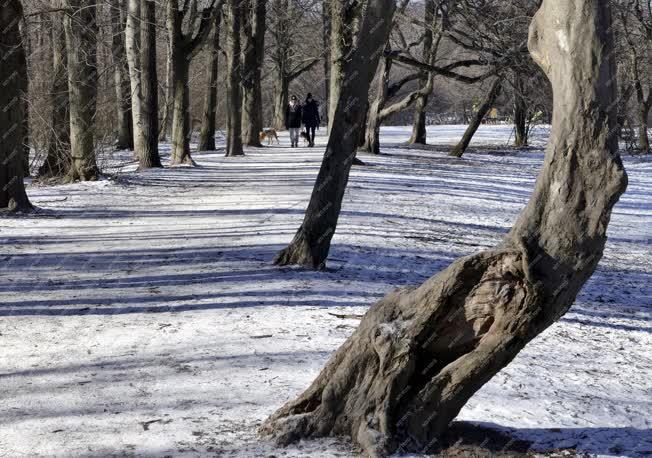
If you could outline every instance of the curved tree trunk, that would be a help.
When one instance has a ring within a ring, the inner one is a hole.
[[[612,208],[626,188],[627,178],[617,153],[615,68],[609,0],[544,0],[531,25],[529,48],[534,58],[546,72],[554,88],[554,118],[549,146],[532,198],[503,242],[493,249],[463,258],[417,288],[395,291],[371,307],[354,333],[336,352],[314,382],[303,394],[274,413],[260,429],[283,445],[301,438],[338,434],[349,435],[371,457],[386,456],[395,450],[427,452],[471,396],[516,356],[526,344],[567,312],[583,284],[591,277],[602,255]]]
[[[243,96],[242,117],[242,140],[245,145],[257,147],[261,146],[260,139],[260,133],[263,129],[262,108],[261,70],[263,65],[264,55],[264,41],[266,26],[266,0],[248,0],[243,10],[243,21],[242,26],[243,30],[242,57],[243,70],[242,85]]]
[[[391,59],[383,58],[380,63],[376,94],[372,101],[369,109],[365,131],[365,142],[361,149],[372,154],[380,154],[380,129],[382,121],[379,113],[387,101],[388,97],[389,80],[391,71],[392,63]],[[389,46],[384,49],[389,50]]]
[[[227,106],[228,114],[226,156],[240,156],[244,155],[242,143],[242,116],[241,111],[242,107],[241,90],[240,82],[241,78],[240,57],[241,50],[240,39],[241,17],[241,5],[239,0],[228,0],[226,3],[226,13],[225,17],[227,29]]]
[[[116,106],[117,128],[116,149],[123,150],[127,149],[131,150],[134,148],[132,119],[131,110],[131,96],[129,70],[126,55],[125,30],[125,21],[123,17],[122,11],[124,7],[124,2],[120,0],[112,0],[110,7],[112,42],[111,52],[112,52],[114,71],[114,81],[116,97]]]
[[[341,86],[340,98],[337,103],[325,154],[304,220],[290,245],[278,254],[274,262],[279,265],[297,264],[312,268],[322,268],[326,259],[337,222],[351,166],[354,159],[359,138],[358,131],[365,128],[361,123],[366,102],[360,98],[360,94],[367,95],[381,54],[377,51],[383,48],[389,37],[395,5],[394,0],[369,0],[360,28],[360,36],[366,38],[358,41],[344,68],[344,72],[347,76],[347,84]]]
[[[38,172],[39,177],[46,178],[63,178],[71,166],[70,145],[70,121],[66,49],[65,31],[63,26],[64,14],[59,12],[54,14],[52,22],[52,47],[53,59],[51,96],[52,104],[51,129],[48,140],[48,153]]]
[[[275,83],[274,96],[273,104],[274,103],[272,127],[277,130],[285,130],[285,112],[289,99],[289,80],[281,70],[278,70]]]
[[[3,83],[3,87],[0,91],[0,136],[0,192],[0,212],[8,211],[12,212],[29,211],[32,207],[25,190],[24,181],[23,146],[26,111],[24,103],[16,103],[16,98],[26,96],[27,86],[27,64],[25,52],[23,48],[19,25],[23,13],[21,3],[17,0],[9,0],[3,4],[0,10],[0,47],[3,51],[2,62],[0,66],[0,79]]]
[[[461,140],[449,154],[450,156],[461,157],[465,152],[487,113],[491,109],[499,95],[502,87],[501,80],[497,77],[492,84],[490,89],[478,110],[473,117]]]
[[[217,95],[219,55],[219,48],[220,26],[221,15],[218,15],[213,32],[213,37],[210,48],[208,80],[205,96],[201,128],[198,147],[198,151],[213,151],[216,149],[215,138],[216,127]]]
[[[97,6],[95,0],[68,0],[68,5],[71,10],[65,17],[64,24],[65,28],[67,49],[70,107],[70,139],[72,163],[67,177],[69,181],[86,181],[98,179],[100,173],[96,163],[94,144],[94,120],[96,108],[98,76],[96,58],[98,29],[97,18]]]

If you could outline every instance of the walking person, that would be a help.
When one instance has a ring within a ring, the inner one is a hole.
[[[308,93],[303,108],[303,123],[305,127],[307,139],[309,143],[308,147],[314,147],[315,130],[319,127],[320,123],[319,106],[317,101],[313,98],[311,93]]]
[[[291,147],[297,147],[298,145],[301,127],[302,115],[302,107],[299,103],[296,95],[292,95],[289,103],[286,109],[285,121],[286,127],[289,130],[291,142]]]

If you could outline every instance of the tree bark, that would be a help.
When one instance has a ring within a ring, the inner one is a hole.
[[[461,140],[449,154],[450,156],[461,157],[465,152],[487,113],[493,106],[500,93],[502,86],[500,78],[496,78],[493,82],[490,89],[478,110],[473,117]]]
[[[652,88],[649,88],[646,96],[641,81],[637,79],[635,86],[637,96],[638,108],[637,110],[639,126],[639,152],[646,153],[650,152],[650,144],[648,132],[648,121],[650,109],[652,105]]]
[[[274,94],[274,106],[273,113],[274,113],[272,125],[275,130],[285,130],[285,111],[289,101],[289,81],[283,70],[278,69],[276,76]]]
[[[110,13],[111,19],[112,47],[111,49],[114,69],[114,81],[116,97],[116,110],[117,128],[116,149],[123,150],[133,150],[134,146],[131,107],[131,93],[129,71],[126,55],[125,28],[124,11],[124,0],[112,0]]]
[[[209,70],[208,74],[207,89],[205,95],[202,121],[198,149],[200,151],[214,151],[216,148],[215,140],[216,124],[218,72],[220,45],[219,44],[221,15],[218,15],[215,24],[210,50],[208,66]]]
[[[275,260],[276,265],[296,264],[312,268],[322,268],[328,255],[330,245],[337,223],[352,162],[355,158],[360,129],[364,129],[361,122],[367,101],[367,96],[381,53],[377,51],[384,48],[389,36],[395,5],[394,0],[369,0],[360,27],[360,33],[364,40],[359,40],[345,63],[343,73],[347,77],[340,89],[340,97],[337,103],[325,155],[317,179],[304,220],[290,245],[278,254]]]
[[[470,397],[515,357],[525,345],[567,312],[579,291],[593,273],[603,253],[612,208],[626,188],[627,177],[617,152],[615,64],[609,0],[544,0],[530,27],[529,51],[548,76],[554,88],[554,114],[552,132],[545,159],[531,199],[504,241],[493,249],[460,259],[419,287],[395,291],[371,307],[352,336],[335,353],[312,385],[301,396],[285,405],[264,423],[260,430],[284,445],[302,438],[346,433],[371,457],[386,456],[395,451],[427,453]]]
[[[432,89],[431,91],[420,95],[416,101],[412,134],[408,144],[421,144],[425,145],[427,143],[426,122],[426,111],[429,99]],[[435,0],[426,0],[425,4],[424,25],[425,23],[423,50],[423,61],[434,64],[433,55],[436,51],[432,46],[434,40],[432,26],[436,12],[436,5]],[[422,88],[429,87],[434,88],[434,73],[430,72],[423,77],[420,82]]]
[[[240,83],[241,77],[240,59],[241,47],[240,39],[241,17],[241,5],[239,0],[227,0],[226,5],[227,12],[226,16],[227,34],[227,106],[228,114],[226,155],[227,157],[244,155],[242,143],[242,116],[241,112],[242,108],[241,87]]]
[[[94,120],[96,108],[98,77],[96,59],[98,27],[97,20],[97,6],[95,0],[68,0],[69,13],[65,17],[64,24],[66,36],[70,108],[70,140],[72,163],[67,177],[67,181],[86,181],[98,179],[100,174],[96,161],[94,146]]]
[[[389,80],[391,71],[392,63],[391,59],[383,58],[380,64],[376,95],[370,106],[365,131],[365,143],[362,148],[365,151],[374,154],[380,154],[380,129],[382,122],[380,115],[380,111],[387,101],[388,97]]]
[[[263,129],[261,73],[264,57],[264,41],[266,26],[266,0],[248,0],[243,8],[242,35],[243,39],[242,46],[242,62],[243,66],[242,89],[243,94],[242,119],[242,140],[245,145],[257,147],[262,146],[260,142],[260,133]]]
[[[525,87],[524,81],[522,79],[519,75],[515,75],[514,84],[514,91],[513,112],[515,132],[515,139],[514,146],[518,148],[527,147],[528,145],[527,111],[527,106],[524,95]]]
[[[353,46],[353,24],[357,2],[350,0],[331,0],[330,5],[330,16],[331,20],[330,29],[330,60],[329,85],[328,96],[329,94],[328,109],[329,131],[331,131],[330,127],[333,122],[344,78],[344,69],[345,63],[349,57]]]
[[[170,41],[168,36],[166,50],[166,68],[164,92],[164,103],[163,114],[160,126],[159,141],[163,142],[167,141],[167,136],[169,129],[171,114],[172,86],[173,88],[172,77],[172,62]]]
[[[52,84],[50,96],[52,102],[51,129],[48,140],[47,156],[38,172],[38,176],[47,179],[60,179],[64,177],[71,166],[70,137],[69,88],[68,82],[65,32],[63,24],[64,20],[64,13],[58,12],[53,14],[53,18],[51,27],[53,60],[52,75]]]
[[[141,96],[140,100],[141,132],[143,149],[139,155],[139,170],[162,166],[158,149],[159,124],[158,115],[158,80],[156,40],[156,5],[154,0],[141,0],[140,43],[140,80]]]
[[[23,14],[22,6],[18,0],[10,0],[5,2],[0,9],[0,49],[2,49],[2,65],[0,65],[0,81],[4,82],[0,95],[0,130],[0,165],[0,212],[23,212],[31,210],[32,206],[25,191],[24,180],[23,145],[25,124],[24,119],[27,115],[24,104],[19,100],[27,95],[27,66],[26,55],[23,47],[19,24]]]
[[[322,22],[323,26],[322,33],[323,47],[324,51],[323,55],[324,59],[323,64],[324,79],[325,95],[324,102],[326,105],[324,108],[324,112],[327,119],[325,120],[327,125],[331,124],[328,118],[330,95],[330,67],[331,57],[330,53],[331,33],[331,23],[330,2],[325,0],[322,4]]]

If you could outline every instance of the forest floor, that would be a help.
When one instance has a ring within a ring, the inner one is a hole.
[[[136,172],[129,154],[119,152],[103,160],[113,176],[102,181],[58,186],[28,186],[29,197],[41,209],[37,214],[0,219],[0,456],[226,456],[253,457],[356,456],[350,443],[337,439],[307,441],[282,450],[256,438],[256,427],[274,410],[306,388],[335,349],[348,337],[359,321],[337,315],[359,315],[392,288],[422,282],[457,258],[498,243],[526,202],[542,160],[546,129],[535,131],[532,150],[518,151],[505,147],[511,133],[510,126],[482,126],[471,152],[459,160],[441,152],[461,135],[463,126],[431,127],[428,140],[441,146],[420,149],[402,146],[411,133],[408,128],[383,129],[383,156],[360,156],[369,166],[353,168],[326,272],[274,267],[270,260],[290,240],[301,221],[324,150],[325,137],[319,137],[318,147],[290,149],[286,132],[281,137],[281,146],[247,150],[245,158],[223,158],[223,151],[193,154],[198,166]],[[568,453],[637,457],[652,456],[652,159],[624,157],[631,185],[614,212],[605,257],[569,313],[534,341],[469,401],[458,418],[529,442],[531,450],[572,450]],[[170,145],[161,145],[166,160]]]

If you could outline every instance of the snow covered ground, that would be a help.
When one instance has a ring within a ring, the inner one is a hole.
[[[542,152],[500,149],[509,141],[511,126],[482,126],[475,145],[491,144],[495,147],[456,160],[432,148],[420,150],[398,146],[410,136],[407,127],[383,130],[384,156],[363,158],[370,166],[353,169],[327,272],[275,268],[269,261],[291,239],[302,218],[320,162],[325,138],[320,136],[318,148],[291,149],[284,133],[281,146],[247,151],[246,157],[226,159],[221,152],[194,154],[200,167],[153,170],[135,174],[127,153],[112,158],[116,179],[54,187],[29,186],[31,201],[43,210],[35,216],[0,218],[0,457],[42,456],[356,456],[348,442],[334,439],[304,442],[283,450],[257,439],[256,427],[268,414],[303,390],[358,323],[332,314],[362,314],[369,305],[396,286],[420,283],[459,256],[497,244],[526,202],[542,159]],[[617,207],[609,230],[610,240],[598,271],[584,289],[570,313],[531,344],[467,404],[459,419],[482,423],[531,441],[535,449],[576,449],[578,453],[635,457],[652,456],[652,161],[625,157],[630,179],[629,190]],[[455,142],[464,129],[460,126],[430,127],[429,140],[438,144]],[[533,145],[545,144],[546,128],[535,131]]]

